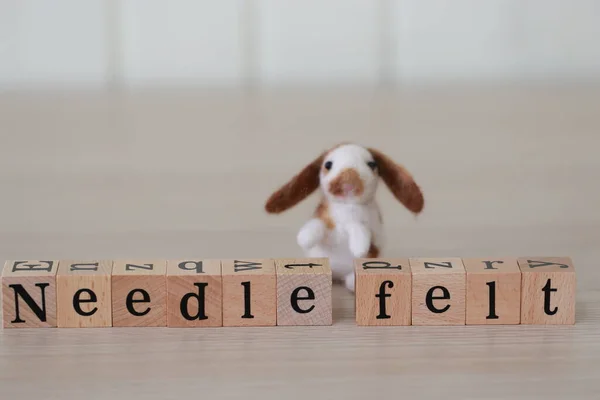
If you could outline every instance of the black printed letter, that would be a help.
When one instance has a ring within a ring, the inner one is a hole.
[[[254,262],[248,262],[244,261],[234,260],[234,272],[237,272],[250,270],[261,269],[260,265],[262,265],[262,263]]]
[[[387,319],[392,318],[386,314],[386,297],[391,297],[391,294],[385,293],[386,287],[393,288],[394,285],[392,281],[387,280],[381,283],[379,290],[379,293],[374,296],[379,298],[379,315],[375,319]]]
[[[184,296],[181,300],[180,305],[180,311],[183,317],[187,320],[195,320],[193,319],[203,320],[208,318],[205,313],[205,287],[209,284],[204,282],[205,283],[193,283],[199,290],[198,294],[193,293],[189,293]],[[198,311],[196,316],[190,315],[188,311],[188,301],[193,297],[197,298],[198,304]]]
[[[555,292],[558,290],[554,288],[551,288],[551,279],[548,279],[546,285],[543,287],[542,292],[543,290],[545,296],[544,301],[544,312],[548,315],[554,315],[558,312],[558,307],[556,307],[552,310],[550,310],[550,300],[551,292]]]
[[[434,313],[443,313],[447,311],[450,307],[448,303],[444,308],[440,309],[436,308],[433,304],[433,300],[439,299],[446,300],[450,300],[450,294],[446,288],[442,286],[435,286],[430,289],[427,293],[426,298],[426,304],[429,310]],[[442,290],[443,294],[441,297],[434,297],[433,292],[437,289]]]
[[[364,262],[362,265],[363,269],[397,269],[401,270],[402,269],[401,265],[394,266],[393,267],[391,263],[382,261],[367,261],[369,262]]]
[[[485,284],[489,286],[489,315],[485,318],[488,319],[497,319],[500,318],[496,315],[495,310],[495,297],[496,297],[495,293],[496,283],[495,281],[492,281]]]
[[[501,264],[505,262],[501,261],[484,261],[485,265],[486,265],[485,269],[492,269],[496,270],[499,268],[494,268],[493,265],[495,263],[497,263]]]
[[[128,293],[126,300],[126,305],[127,309],[132,315],[137,316],[143,316],[149,313],[151,309],[149,306],[144,311],[140,312],[136,311],[133,306],[133,303],[146,303],[150,302],[150,297],[148,292],[142,289],[134,289]],[[142,300],[134,300],[133,298],[136,292],[142,294]]]
[[[307,313],[311,311],[315,308],[314,304],[307,309],[301,309],[298,304],[298,300],[314,300],[315,296],[314,292],[308,287],[303,286],[297,288],[292,292],[291,297],[291,305],[294,310],[299,313]],[[299,290],[305,290],[307,293],[307,297],[301,297],[303,298],[298,297]]]
[[[19,295],[29,307],[42,322],[46,322],[47,318],[46,312],[45,295],[45,288],[49,286],[49,283],[39,283],[34,286],[41,288],[41,299],[42,305],[40,308],[33,299],[21,284],[13,284],[8,286],[13,289],[15,296],[15,319],[10,323],[22,323],[27,322],[20,318],[19,307]]]
[[[90,312],[86,312],[81,309],[80,303],[92,303],[97,301],[97,298],[94,292],[89,289],[80,289],[74,294],[73,299],[73,306],[78,315],[85,316],[91,316],[97,311],[97,307],[94,307]],[[89,295],[89,299],[81,299],[81,294],[85,293]]]
[[[241,318],[251,319],[255,317],[251,314],[251,290],[250,281],[245,281],[247,282],[242,282],[241,284],[244,288],[244,314]]]
[[[203,265],[202,261],[185,261],[180,263],[179,263],[178,267],[183,270],[196,270],[196,273],[203,273]],[[194,266],[189,267],[188,268],[188,264],[192,264]]]

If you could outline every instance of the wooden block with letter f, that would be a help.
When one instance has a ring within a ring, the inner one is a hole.
[[[574,265],[569,257],[525,257],[517,259],[522,273],[521,316],[521,323],[539,325],[545,324],[552,325],[571,325],[575,323],[576,299],[576,277]]]
[[[362,326],[388,326],[411,325],[411,295],[412,287],[411,271],[408,259],[355,259],[355,304],[356,324]]]
[[[300,259],[275,259],[277,278],[277,325],[331,325],[333,320],[332,315],[332,271],[327,258],[304,258]]]
[[[2,289],[3,323],[4,328],[51,328],[57,326],[56,287],[55,277],[58,269],[58,261],[52,260],[45,261],[39,260],[24,260],[22,261],[7,261],[2,272]]]
[[[112,273],[112,299],[113,327],[142,327],[155,326],[162,327],[166,326],[166,300],[167,296],[166,279],[166,261],[140,260],[114,261]]]
[[[464,325],[466,320],[466,273],[461,258],[410,258],[409,261],[412,273],[412,325]]]
[[[195,259],[197,260],[168,260],[167,265],[167,327],[222,327],[222,287],[221,260],[207,260]]]
[[[236,260],[222,260],[223,316],[223,326],[275,326],[277,309],[277,289],[275,265],[274,261],[269,259],[262,259]]]

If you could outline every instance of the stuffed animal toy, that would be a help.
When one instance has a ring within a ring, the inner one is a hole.
[[[406,169],[378,150],[351,143],[343,143],[323,152],[289,181],[270,196],[266,203],[265,208],[268,213],[278,214],[291,208],[320,188],[321,199],[313,215],[300,229],[297,236],[297,243],[303,250],[306,257],[321,257],[328,258],[331,266],[334,280],[343,281],[348,289],[354,293],[354,277],[353,262],[355,258],[379,258],[384,243],[381,212],[375,198],[379,180],[383,181],[397,200],[415,215],[420,213],[424,206],[424,198],[420,188]]]

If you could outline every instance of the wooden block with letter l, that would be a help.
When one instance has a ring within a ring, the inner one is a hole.
[[[112,322],[111,281],[112,261],[104,260],[78,261],[70,261],[60,260],[56,277],[57,293],[57,315],[58,327],[74,327],[78,328],[93,327],[110,327]]]
[[[204,260],[198,259],[194,260],[168,260],[167,265],[167,327],[217,327],[222,326],[222,285],[221,260]]]
[[[140,260],[120,260],[114,262],[112,272],[112,299],[113,327],[162,327],[166,326],[167,297],[166,278],[166,261]]]
[[[24,260],[20,261],[6,261],[2,274],[3,328],[52,328],[57,326],[56,315],[56,283],[55,278],[58,267],[58,261],[54,260],[43,261],[39,260]]]
[[[466,320],[466,273],[461,258],[410,258],[409,261],[412,273],[412,325],[464,325]]]
[[[285,326],[298,325],[332,325],[332,272],[327,258],[302,258],[300,259],[275,259],[277,278],[277,325]]]
[[[274,261],[270,259],[259,259],[241,260],[221,260],[222,269],[223,311],[223,326],[276,326],[277,300],[276,293],[277,289],[275,265]]]
[[[364,326],[388,326],[411,325],[411,300],[412,282],[411,271],[408,259],[355,259],[355,312],[357,325]]]
[[[521,272],[516,258],[467,258],[462,260],[467,274],[466,325],[508,325],[520,323],[521,281]]]
[[[521,323],[539,325],[570,325],[575,324],[576,298],[576,277],[575,268],[570,257],[525,257],[517,259],[522,273],[521,302]]]

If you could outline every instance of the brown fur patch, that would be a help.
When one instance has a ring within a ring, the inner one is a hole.
[[[355,191],[355,195],[361,195],[364,190],[364,186],[359,174],[355,169],[349,168],[341,171],[340,174],[331,181],[329,186],[329,190],[332,194],[337,195],[344,195],[343,186],[347,184],[354,186]]]
[[[369,258],[377,258],[379,255],[380,250],[379,250],[377,246],[376,246],[371,242],[369,250],[366,257]]]
[[[315,212],[315,216],[320,219],[324,222],[327,228],[327,229],[332,230],[335,228],[335,224],[329,213],[329,208],[327,203],[325,199],[322,199],[317,208]]]
[[[379,173],[382,179],[395,197],[399,201],[408,209],[414,213],[420,213],[424,206],[424,198],[420,188],[415,182],[410,173],[403,167],[397,164],[383,153],[375,149],[368,148],[378,165]]]

